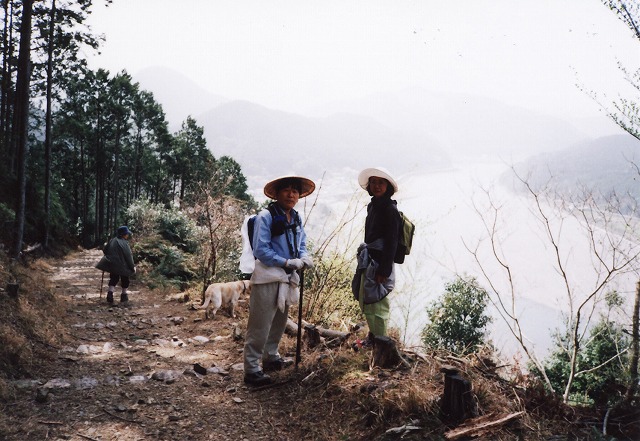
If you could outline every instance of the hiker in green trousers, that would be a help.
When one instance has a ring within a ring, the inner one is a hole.
[[[401,220],[396,205],[396,201],[390,198],[399,189],[395,180],[387,170],[381,167],[365,168],[358,176],[359,185],[369,193],[371,200],[367,207],[364,243],[358,248],[358,268],[354,281],[354,295],[359,302],[368,324],[369,330],[368,344],[376,336],[386,336],[388,323],[390,315],[390,303],[388,294],[393,290],[395,283],[394,258],[398,243],[399,229]]]

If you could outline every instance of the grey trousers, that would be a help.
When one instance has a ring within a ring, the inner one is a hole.
[[[250,295],[250,309],[244,348],[244,373],[254,373],[261,370],[259,363],[261,358],[263,361],[271,361],[280,358],[278,347],[286,326],[288,315],[288,305],[283,313],[277,308],[278,282],[265,284],[257,284],[252,286],[252,291]]]

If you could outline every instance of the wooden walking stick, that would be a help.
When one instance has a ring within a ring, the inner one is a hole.
[[[102,277],[100,287],[100,300],[101,298],[103,285],[104,279],[104,273],[106,272],[102,271]]]
[[[301,359],[301,346],[302,324],[302,306],[303,298],[304,276],[304,269],[300,269],[300,295],[298,311],[298,322],[296,350],[295,366],[296,370]]]

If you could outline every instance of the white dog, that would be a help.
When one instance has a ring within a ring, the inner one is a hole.
[[[229,310],[229,315],[234,318],[236,317],[235,312],[235,308],[241,296],[245,294],[249,295],[251,291],[251,282],[248,280],[242,280],[240,281],[214,283],[208,286],[205,292],[203,304],[194,308],[197,309],[205,309],[205,318],[214,317],[216,313],[223,305],[228,306]]]

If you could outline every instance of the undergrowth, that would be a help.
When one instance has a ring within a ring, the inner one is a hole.
[[[38,260],[26,264],[14,263],[3,252],[0,256],[0,335],[0,398],[7,398],[11,390],[7,386],[7,380],[19,378],[30,378],[35,371],[51,362],[52,348],[59,348],[65,338],[66,330],[64,323],[65,310],[63,304],[57,300],[48,277],[50,267],[45,260]],[[18,297],[11,296],[5,288],[10,283],[18,283]]]

